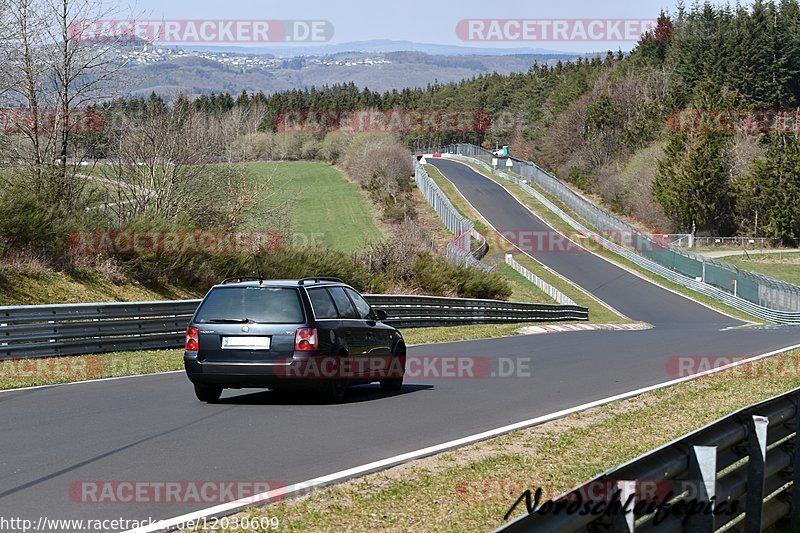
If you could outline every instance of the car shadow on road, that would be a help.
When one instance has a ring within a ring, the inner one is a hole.
[[[254,392],[226,397],[226,394],[235,394],[240,391],[226,391],[217,403],[223,405],[318,405],[326,403],[319,399],[317,392],[312,390],[261,390]],[[353,404],[386,399],[415,393],[426,390],[431,390],[435,387],[428,385],[406,385],[398,392],[384,392],[377,383],[372,385],[360,385],[349,388],[344,400],[339,405]]]

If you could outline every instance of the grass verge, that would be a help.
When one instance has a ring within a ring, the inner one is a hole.
[[[146,285],[130,280],[116,283],[99,274],[91,273],[87,274],[58,272],[20,273],[6,270],[0,273],[0,305],[41,305],[43,301],[49,304],[95,302],[153,301],[189,299],[201,298],[203,295],[189,289],[174,285]]]
[[[536,303],[553,304],[554,302],[549,296],[508,265],[500,262],[497,266],[496,272],[505,278],[511,287],[513,292],[508,300],[518,302]]]
[[[46,385],[52,385],[72,382],[142,374],[150,374],[183,369],[183,350],[147,350],[149,351],[121,352],[75,356],[9,360],[0,361],[0,390]]]
[[[800,286],[800,252],[784,252],[774,254],[751,254],[749,256],[731,256],[721,259],[726,262],[731,263],[744,270],[756,272]]]
[[[491,531],[503,523],[502,517],[525,489],[543,487],[546,497],[553,497],[597,475],[748,405],[776,396],[799,386],[800,352],[794,352],[690,382],[575,414],[563,419],[380,472],[242,513],[241,518],[277,517],[282,531]]]

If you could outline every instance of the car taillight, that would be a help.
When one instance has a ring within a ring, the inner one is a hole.
[[[199,328],[190,326],[187,330],[186,336],[185,349],[187,351],[199,351]]]
[[[295,338],[295,351],[313,351],[318,349],[318,337],[316,328],[301,328],[297,330]]]

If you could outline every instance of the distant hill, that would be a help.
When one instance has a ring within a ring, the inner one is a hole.
[[[130,60],[124,71],[124,92],[133,95],[156,93],[168,98],[178,92],[193,95],[227,92],[237,94],[243,90],[269,93],[291,89],[351,82],[374,91],[384,91],[409,87],[424,87],[435,82],[446,83],[489,73],[527,72],[534,63],[551,64],[576,58],[576,54],[508,54],[496,55],[476,54],[436,55],[414,50],[380,52],[342,51],[319,56],[304,56],[282,57],[276,53],[265,54],[240,53],[241,48],[224,48],[220,51],[191,48],[161,47],[151,45],[135,51],[128,47],[120,50],[120,54]],[[437,45],[418,45],[424,47],[434,47]]]
[[[574,53],[537,48],[521,47],[512,48],[447,45],[391,40],[368,40],[338,44],[298,45],[287,46],[282,45],[250,47],[213,45],[187,46],[183,48],[190,50],[243,53],[248,54],[270,54],[280,57],[315,56],[322,56],[345,52],[382,53],[413,51],[434,55],[486,55],[490,56],[509,55],[566,56],[575,57]]]

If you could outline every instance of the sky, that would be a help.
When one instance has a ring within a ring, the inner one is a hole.
[[[136,4],[116,3],[118,9],[135,13],[136,18],[175,20],[217,20],[221,19],[264,20],[328,20],[334,29],[334,35],[328,44],[380,39],[403,40],[425,43],[487,47],[522,47],[569,51],[629,50],[635,44],[629,40],[580,41],[572,38],[543,41],[541,36],[534,41],[495,42],[475,41],[465,42],[456,35],[456,26],[461,19],[491,20],[496,19],[579,19],[586,21],[616,19],[655,19],[663,8],[674,12],[676,0],[552,0],[546,1],[492,0],[404,0],[388,2],[358,0],[346,2],[331,0],[283,0],[279,2],[268,0],[136,0]],[[492,27],[485,21],[483,32],[472,34],[486,37]],[[504,27],[502,35],[505,39],[516,34]],[[611,38],[617,34],[607,32],[602,34]]]

